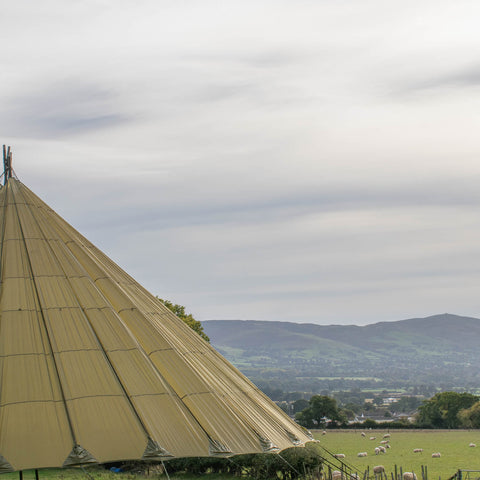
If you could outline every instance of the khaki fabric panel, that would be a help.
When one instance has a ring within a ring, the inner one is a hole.
[[[261,410],[250,418],[247,418],[249,424],[253,424],[254,420],[260,421],[259,428],[263,423],[266,427],[271,420],[277,426],[282,424],[281,434],[276,436],[276,440],[287,446],[291,446],[292,444],[284,429],[291,431],[294,430],[297,437],[304,438],[307,442],[309,439],[297,425],[289,420],[285,421],[284,415],[276,410],[267,407],[265,413]],[[170,341],[170,338],[175,338],[175,347],[178,347],[182,349],[191,348],[192,346],[198,346],[198,342],[192,342],[189,333],[189,331],[185,332],[185,336],[179,334],[178,330],[174,332],[168,332],[169,336],[168,340]],[[156,317],[155,325],[157,330],[161,330],[162,335],[166,338],[165,331],[167,330],[163,324],[159,322],[158,316],[158,312],[152,312],[152,316]],[[168,375],[168,380],[172,385],[179,395],[183,395],[185,392],[176,382],[172,381],[172,377]],[[230,402],[228,402],[230,408],[244,409],[250,406],[233,401]],[[271,437],[275,429],[269,428],[263,428],[261,433],[266,437]],[[161,372],[164,373],[167,371],[175,377],[178,377],[174,374],[180,370],[168,368]],[[243,381],[245,389],[252,390],[252,384]],[[148,306],[153,307],[158,309],[158,304],[151,302]],[[268,414],[270,417],[266,422],[262,415]],[[246,398],[247,403],[252,403],[251,399]],[[175,321],[179,321],[175,316]],[[135,289],[135,283],[132,288]],[[154,302],[158,302],[156,298]]]
[[[6,204],[6,194],[7,188],[2,187],[1,189],[0,187],[0,208],[4,207]]]
[[[28,258],[23,240],[11,239],[12,240],[5,241],[3,245],[2,258],[3,267],[2,276],[4,278],[19,277],[30,278],[30,272],[28,264]]]
[[[30,311],[23,310],[21,311],[5,311],[1,313],[0,330],[0,351],[2,356],[10,356],[24,354],[44,354],[43,335],[38,320],[38,313]]]
[[[112,370],[107,362],[103,353],[95,350],[79,350],[59,353],[55,355],[63,389],[67,400],[85,397],[91,397],[112,396],[125,397]]]
[[[103,295],[89,277],[69,277],[68,279],[72,289],[75,292],[76,298],[80,306],[85,309],[101,309],[106,307],[111,308],[111,306]]]
[[[153,395],[164,394],[171,395],[175,393],[169,389],[161,377],[156,373],[154,368],[148,358],[137,349],[132,350],[114,351],[109,353],[112,364],[121,378],[123,384],[129,395],[133,396],[142,395]]]
[[[100,462],[118,460],[141,459],[147,444],[147,438],[130,406],[124,397],[91,397],[67,401],[68,406],[78,443],[89,452]]]
[[[67,280],[62,275],[54,276],[36,276],[35,283],[42,309],[56,308],[78,308],[78,303]]]
[[[50,374],[47,357],[43,355],[17,355],[0,358],[0,363],[2,367],[1,374],[1,406],[16,403],[41,402],[59,399],[52,390],[52,386],[50,382]]]
[[[9,205],[4,209],[5,215],[5,220],[4,240],[5,242],[13,240],[17,240],[22,239],[23,243],[23,238],[16,210],[15,205]]]
[[[118,287],[118,285],[110,278],[105,277],[97,279],[95,283],[100,290],[107,299],[112,305],[117,312],[121,312],[122,310],[131,309],[135,308],[135,306],[123,293]]]
[[[254,428],[262,436],[282,445],[292,446],[292,441],[287,432],[290,432],[292,436],[303,442],[309,441],[310,437],[301,428],[287,416],[262,393],[242,374],[230,364],[217,352],[198,337],[190,339],[179,335],[176,340],[181,344],[181,348],[188,348],[187,342],[191,348],[198,344],[199,349],[190,351],[183,356],[187,369],[194,372],[209,386],[210,390],[217,392],[231,409],[241,416],[246,425]]]
[[[135,280],[122,269],[106,255],[91,243],[87,241],[82,243],[87,250],[89,255],[96,264],[101,267],[103,271],[107,272],[109,276],[113,278],[122,285],[129,285],[132,283],[136,283]]]
[[[101,309],[89,309],[85,312],[103,347],[107,351],[139,348],[138,343],[134,337],[121,320],[116,313],[109,308],[103,308]]]
[[[201,370],[200,374],[215,392],[222,394],[222,400],[238,413],[245,423],[255,428],[260,435],[273,441],[272,435],[280,442],[290,442],[286,431],[300,430],[296,424],[269,400],[259,395],[243,380],[243,376],[230,374],[227,364],[217,364],[211,356],[192,353],[187,356],[190,365],[194,365]]]
[[[159,332],[157,328],[150,322],[136,309],[126,310],[120,311],[119,315],[125,324],[132,333],[139,343],[144,351],[149,355],[153,352],[158,351],[171,351],[172,347]]]
[[[220,394],[232,409],[243,415],[248,415],[244,419],[249,426],[254,425],[264,437],[271,437],[278,429],[279,435],[278,440],[290,441],[287,431],[302,441],[310,441],[310,438],[301,427],[296,424],[240,372],[208,344],[198,336],[190,338],[178,336],[178,341],[187,346],[187,340],[192,349],[183,356],[189,369],[193,370],[212,390]],[[194,349],[195,344],[200,348]]]
[[[210,353],[205,356],[205,363],[208,367],[207,359],[219,366],[222,370],[225,381],[239,386],[249,400],[256,408],[261,407],[263,410],[262,417],[266,417],[266,414],[275,419],[282,427],[295,436],[302,442],[306,442],[311,441],[311,437],[305,429],[297,424],[289,417],[245,376],[238,372],[238,370],[216,351],[212,348]],[[269,422],[267,417],[268,426],[272,426],[275,422]],[[212,370],[215,376],[213,365]]]
[[[73,241],[69,241],[66,245],[76,259],[79,263],[85,270],[89,277],[94,281],[99,278],[106,276],[104,270],[98,265],[94,261],[88,254],[88,252],[79,244]]]
[[[202,393],[184,397],[183,402],[202,426],[212,439],[219,441],[234,453],[249,452],[253,453],[262,451],[258,436],[241,422],[240,418],[222,404],[214,393]]]
[[[23,470],[37,468],[60,467],[73,447],[73,443],[65,412],[63,402],[38,402],[36,403],[25,403],[8,405],[0,409],[0,454],[17,470]]]
[[[36,237],[37,238],[25,238],[26,247],[29,253],[29,259],[34,273],[38,276],[50,276],[58,274],[55,257],[53,256],[45,239]],[[35,232],[35,235],[41,235],[41,232]]]
[[[37,308],[33,294],[33,288],[31,284],[31,281],[24,278],[19,278],[12,277],[4,279],[4,280],[1,286],[0,295],[0,307],[3,312],[10,311],[29,311]]]
[[[174,351],[169,350],[167,351],[158,351],[151,354],[150,358],[162,376],[173,389],[180,398],[182,398],[187,395],[209,392],[211,388],[203,382],[193,371],[187,368],[184,361],[180,355]]]
[[[171,311],[163,312],[158,308],[156,311],[152,310],[149,312],[143,312],[139,310],[140,314],[143,314],[148,322],[153,325],[161,334],[176,350],[182,354],[195,351],[202,352],[207,352],[210,345],[197,334],[192,335],[193,331],[187,324],[177,317]]]
[[[137,314],[144,318],[144,322],[148,324],[157,331],[157,335],[161,336],[168,345],[170,345],[177,354],[183,356],[192,351],[205,351],[204,341],[197,333],[193,334],[201,340],[200,344],[189,341],[187,337],[194,333],[182,320],[172,314],[175,320],[174,322],[168,315],[157,312],[157,311],[145,312],[138,310]]]
[[[195,368],[199,374],[214,391],[220,394],[223,401],[242,418],[246,425],[250,425],[262,436],[278,444],[291,446],[292,442],[287,432],[295,436],[301,441],[309,441],[310,439],[303,430],[261,392],[245,377],[233,368],[219,355],[208,354],[202,355],[194,352],[186,356],[191,368]]]
[[[49,309],[44,315],[53,351],[58,352],[93,349],[98,350],[99,346],[94,334],[80,308],[64,308],[60,309]]]
[[[142,396],[133,398],[136,409],[140,412],[145,423],[154,440],[161,446],[176,457],[201,456],[209,456],[209,439],[205,433],[184,406],[181,408],[174,402],[170,396],[164,395],[162,396]]]
[[[67,277],[86,277],[87,275],[85,270],[64,243],[58,239],[50,242],[49,246],[51,247],[54,254],[59,265],[61,265],[62,271]],[[47,224],[45,230],[48,226]]]
[[[226,412],[234,412],[238,419],[246,428],[256,432],[257,434],[274,442],[279,442],[283,445],[291,446],[292,443],[284,429],[288,425],[283,425],[278,412],[271,412],[263,406],[254,402],[238,388],[231,388],[236,386],[232,381],[231,386],[220,380],[225,377],[225,372],[220,369],[216,369],[212,364],[205,368],[205,360],[202,356],[190,353],[184,356],[189,362],[186,368],[189,371],[197,371],[198,377],[203,380],[210,390],[220,395],[222,407]],[[190,401],[185,398],[185,402]]]
[[[53,358],[49,349],[45,330],[40,323],[35,324],[35,320],[39,320],[35,312],[19,312],[17,318],[12,311],[3,314],[0,324],[0,337],[9,334],[14,334],[15,326],[20,328],[25,325],[21,319],[29,317],[28,325],[33,329],[29,334],[18,331],[16,336],[25,338],[25,340],[17,340],[25,350],[16,352],[12,355],[0,357],[1,366],[0,371],[0,405],[10,402],[20,402],[44,400],[61,401],[62,396]],[[29,352],[30,348],[36,352]],[[33,396],[28,392],[34,392]],[[5,355],[6,351],[1,353]]]

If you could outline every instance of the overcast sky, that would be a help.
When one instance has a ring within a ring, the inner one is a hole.
[[[199,319],[255,319],[318,323],[363,324],[445,313],[480,316],[480,3],[475,1],[283,0],[137,0],[29,1],[3,2],[0,11],[0,142],[13,146],[13,167],[19,179],[155,295],[182,304]]]

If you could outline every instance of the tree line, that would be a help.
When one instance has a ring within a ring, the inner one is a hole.
[[[469,428],[480,428],[480,397],[469,393],[461,393],[448,391],[436,394],[428,400],[424,400],[418,408],[412,427],[417,428],[433,428],[446,429]],[[348,409],[339,407],[335,398],[325,395],[313,395],[303,409],[295,414],[296,421],[307,428],[323,428],[327,426],[335,427],[350,426],[347,419],[351,415]],[[373,427],[378,423],[372,420],[366,420],[362,425]],[[400,426],[406,426],[404,421]],[[388,425],[395,426],[389,422]]]

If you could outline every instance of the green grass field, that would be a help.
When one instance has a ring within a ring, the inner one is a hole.
[[[332,453],[342,453],[346,455],[345,463],[354,468],[362,477],[368,466],[371,474],[375,465],[384,465],[389,479],[397,464],[398,473],[401,466],[404,471],[414,471],[421,480],[421,465],[427,466],[429,480],[447,480],[459,470],[479,470],[464,479],[471,480],[480,478],[480,430],[463,431],[455,430],[390,430],[390,447],[385,454],[375,455],[374,450],[379,444],[387,430],[365,430],[366,437],[361,437],[361,430],[328,430],[324,436],[320,431],[313,432],[320,445]],[[128,474],[114,474],[99,467],[87,468],[89,475],[80,469],[50,469],[40,470],[40,480],[99,480],[133,480],[144,477]],[[7,473],[1,475],[0,480],[18,480],[19,473]],[[195,476],[171,475],[171,480],[189,480]],[[24,480],[35,480],[34,471],[26,471],[23,476]],[[223,478],[234,478],[213,474],[206,476],[211,480],[223,480]],[[432,452],[441,452],[441,458],[431,458]],[[368,452],[368,457],[357,457],[358,452]],[[423,453],[413,453],[414,448],[423,448]],[[477,447],[469,447],[469,443],[476,443]],[[376,440],[369,440],[374,436]],[[319,451],[323,456],[325,452]],[[163,474],[161,478],[167,478]]]
[[[428,466],[428,480],[436,480],[440,477],[444,480],[452,476],[459,469],[480,470],[480,430],[463,431],[455,430],[404,430],[400,431],[392,430],[388,432],[391,436],[389,440],[391,447],[386,454],[375,455],[374,450],[379,445],[386,430],[365,430],[366,437],[361,437],[361,430],[354,431],[328,430],[325,436],[318,432],[314,432],[315,438],[319,440],[321,445],[333,453],[342,453],[346,455],[345,462],[356,467],[363,474],[369,465],[371,472],[374,465],[384,465],[387,473],[390,478],[390,472],[394,472],[395,465],[404,471],[414,471],[421,479],[421,465]],[[431,458],[432,452],[441,452],[441,458]],[[369,456],[361,458],[357,457],[358,452],[367,452]],[[413,453],[414,448],[423,448],[423,453]],[[479,472],[469,478],[480,478]],[[477,447],[469,447],[469,443],[475,443]],[[374,436],[376,440],[369,440]]]

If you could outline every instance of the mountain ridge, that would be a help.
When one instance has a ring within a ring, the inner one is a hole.
[[[212,345],[230,361],[253,379],[274,380],[284,375],[291,379],[305,378],[370,377],[379,378],[385,384],[395,382],[403,385],[423,383],[432,384],[446,383],[460,387],[480,387],[480,373],[472,366],[480,365],[480,319],[452,314],[435,315],[388,322],[379,322],[362,326],[352,325],[321,325],[308,323],[244,320],[213,320],[201,322],[205,331],[210,338]]]

